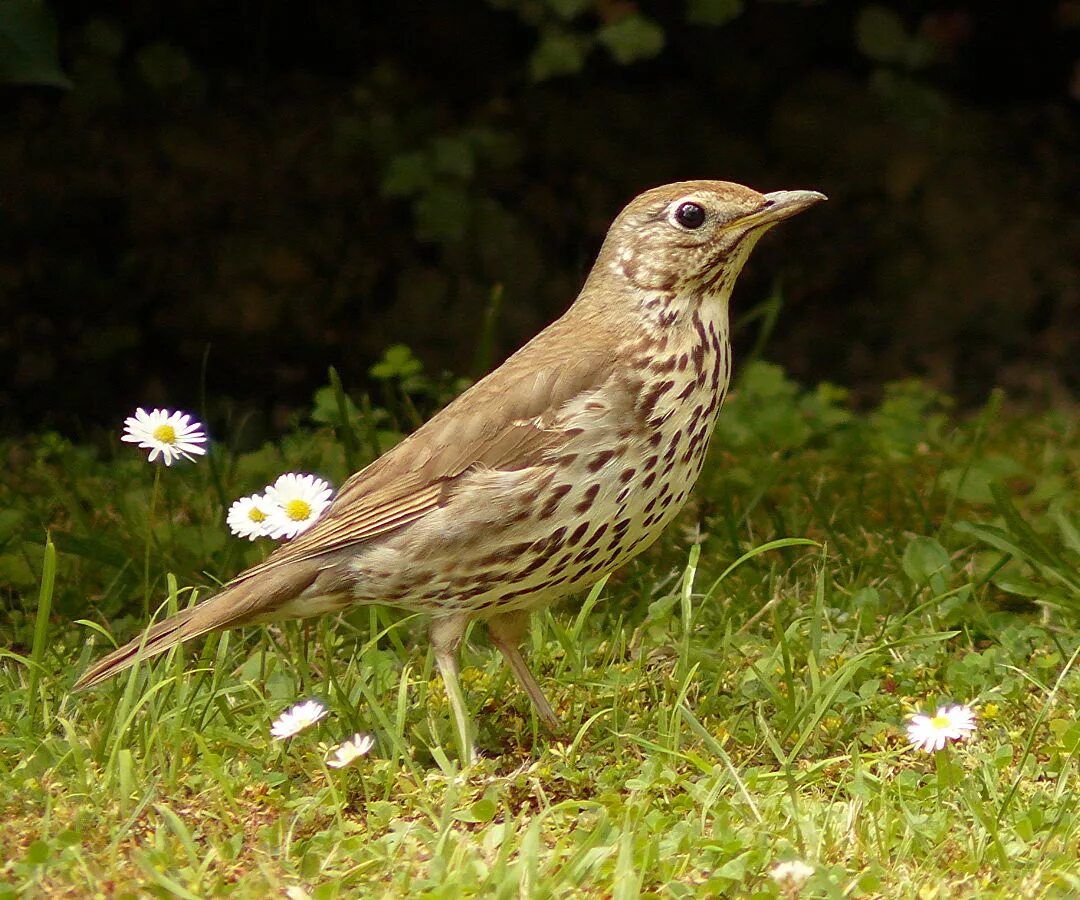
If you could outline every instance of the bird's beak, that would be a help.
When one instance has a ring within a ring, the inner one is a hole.
[[[764,195],[765,202],[756,210],[738,220],[738,225],[742,227],[751,226],[756,227],[764,224],[773,225],[827,199],[825,195],[817,191],[801,190],[771,192]]]

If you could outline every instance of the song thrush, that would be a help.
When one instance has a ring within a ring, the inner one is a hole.
[[[472,734],[458,677],[457,650],[469,621],[481,619],[545,724],[556,730],[558,719],[518,650],[530,612],[592,583],[645,550],[681,509],[699,474],[729,380],[728,302],[734,282],[757,240],[768,228],[826,198],[813,190],[761,194],[735,183],[690,181],[658,187],[639,195],[617,216],[578,298],[563,316],[393,449],[350,478],[319,523],[228,583],[212,598],[153,626],[140,637],[102,659],[82,676],[76,687],[93,685],[140,660],[205,633],[246,624],[333,613],[355,604],[383,603],[430,615],[433,652],[446,685],[463,757],[472,758]]]

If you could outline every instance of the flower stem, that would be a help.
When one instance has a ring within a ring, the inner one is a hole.
[[[939,804],[944,804],[946,791],[953,787],[956,782],[954,769],[951,763],[949,747],[947,745],[934,753],[938,794]]]
[[[147,531],[144,558],[144,608],[143,613],[144,619],[148,619],[150,614],[150,565],[155,513],[160,489],[161,465],[154,466],[155,473],[147,519]]]

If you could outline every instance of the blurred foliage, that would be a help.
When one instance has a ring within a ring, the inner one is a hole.
[[[1,0],[0,5],[0,83],[39,85],[68,88],[72,85],[60,68],[56,23],[48,7],[40,0]]]
[[[581,72],[594,49],[601,48],[618,64],[626,65],[653,58],[661,52],[665,43],[665,30],[631,3],[614,3],[602,0],[488,0],[493,9],[512,11],[525,24],[537,32],[537,39],[529,60],[529,73],[535,81],[561,76],[575,75]]]
[[[845,382],[865,402],[887,381],[918,373],[970,404],[1001,382],[1017,394],[1056,402],[1080,383],[1080,229],[1068,198],[1080,195],[1077,51],[1080,2],[1058,0],[1052,17],[1027,6],[958,3],[945,9],[902,2],[815,4],[737,0],[636,3],[629,0],[474,0],[454,8],[326,3],[301,20],[281,1],[212,16],[201,5],[104,2],[54,8],[32,0],[0,0],[0,78],[26,85],[0,94],[7,124],[0,147],[0,428],[78,427],[116,422],[137,403],[197,406],[220,429],[231,429],[252,442],[287,426],[330,364],[383,402],[380,355],[387,346],[407,343],[430,370],[468,371],[482,330],[481,363],[495,363],[564,309],[576,293],[612,217],[629,197],[653,183],[695,177],[731,178],[764,189],[811,186],[830,194],[829,205],[777,232],[757,252],[735,298],[743,311],[772,292],[785,306],[735,334],[742,351],[768,336],[765,352],[803,379]]]

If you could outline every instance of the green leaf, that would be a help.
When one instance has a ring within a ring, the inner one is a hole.
[[[404,378],[419,374],[423,367],[421,362],[414,357],[409,347],[402,344],[396,344],[387,348],[381,361],[370,368],[370,375],[374,378],[380,380],[386,380],[394,378]]]
[[[744,853],[734,859],[730,860],[722,865],[713,872],[713,876],[731,880],[736,882],[741,881],[745,878],[747,870],[747,859],[748,853]]]
[[[665,32],[655,23],[640,14],[631,14],[602,27],[598,33],[598,38],[616,62],[626,65],[640,60],[652,58],[660,53],[665,43]]]
[[[858,611],[872,616],[877,614],[882,606],[880,594],[877,589],[870,587],[863,587],[854,592],[851,598],[851,604],[852,608]]]
[[[62,71],[59,60],[57,29],[54,17],[45,3],[38,0],[3,0],[0,4],[0,82],[7,83],[45,85],[70,89],[72,84]]]
[[[56,835],[56,841],[60,846],[65,847],[75,846],[81,844],[81,839],[78,832],[72,829],[66,829]]]
[[[414,212],[416,219],[416,235],[419,240],[440,243],[452,243],[460,241],[464,238],[472,215],[472,200],[463,188],[455,184],[437,184],[417,198],[414,204]]]
[[[435,140],[432,145],[433,157],[433,164],[436,171],[453,176],[465,181],[470,180],[473,176],[475,169],[475,153],[469,142],[460,138],[441,137]]]
[[[941,478],[941,485],[961,500],[976,503],[990,503],[993,499],[991,483],[1022,473],[1024,467],[1009,457],[997,455],[976,460],[966,467],[951,468],[943,472]]]
[[[1063,559],[1052,550],[1043,539],[1027,522],[1020,514],[1004,486],[996,482],[989,487],[995,504],[1006,523],[1009,532],[1024,549],[1031,559],[1052,567],[1059,566],[1063,569],[1068,568]]]
[[[1060,502],[1055,501],[1050,504],[1048,511],[1049,518],[1057,525],[1063,545],[1073,552],[1080,554],[1080,530],[1068,517]]]
[[[431,163],[426,154],[418,151],[397,155],[391,159],[383,175],[380,186],[383,195],[389,197],[406,197],[413,196],[430,187],[435,182]]]
[[[579,16],[589,8],[592,4],[593,0],[546,0],[548,7],[559,17],[565,21],[569,21]]]
[[[533,80],[540,81],[556,77],[576,74],[581,71],[591,47],[591,41],[588,37],[559,30],[553,30],[543,33],[539,44],[533,52],[530,61],[530,73]]]
[[[993,580],[994,585],[1001,590],[1014,595],[1035,599],[1043,598],[1047,593],[1047,588],[1045,584],[1041,584],[1024,577],[1012,574],[998,575]]]
[[[345,392],[336,367],[330,366],[328,372],[337,421],[335,426],[340,440],[343,446],[346,463],[349,470],[354,471],[358,469],[360,464],[359,441],[355,424],[359,418],[359,411]]]
[[[950,563],[948,554],[944,547],[933,537],[917,536],[912,539],[905,548],[902,561],[903,570],[912,581],[919,585],[927,584],[934,575],[950,573]]]
[[[461,810],[454,814],[454,818],[461,822],[472,823],[485,823],[493,820],[498,810],[497,804],[491,798],[483,797],[475,802],[466,810]]]
[[[687,13],[687,21],[696,24],[711,26],[721,26],[739,16],[743,10],[743,0],[688,0]]]
[[[320,424],[339,428],[346,422],[351,423],[360,417],[360,411],[350,397],[344,396],[346,419],[343,420],[336,387],[331,383],[316,390],[313,395],[313,408],[310,416],[312,420]]]
[[[42,865],[48,861],[50,856],[50,848],[47,842],[40,840],[36,840],[31,843],[27,849],[25,856],[25,863],[33,866]]]
[[[679,602],[680,598],[679,593],[674,592],[665,595],[649,604],[647,615],[647,621],[656,622],[668,618],[675,606]]]
[[[752,365],[747,367],[741,378],[739,388],[762,399],[769,398],[781,398],[789,400],[795,397],[798,392],[798,386],[787,377],[783,369],[775,364],[756,360]]]
[[[954,530],[971,535],[983,542],[1009,555],[1022,560],[1027,560],[1028,556],[1024,549],[1017,544],[1008,533],[999,527],[986,524],[963,521],[953,524]]]
[[[855,28],[855,41],[858,48],[866,57],[879,62],[897,62],[905,55],[909,39],[901,18],[894,10],[881,6],[872,5],[863,8],[856,19]]]
[[[745,369],[717,427],[718,440],[731,447],[740,447],[750,444],[758,444],[770,448],[796,448],[805,444],[812,434],[807,418],[797,402],[798,385],[786,378],[781,367],[756,360]]]
[[[13,508],[0,510],[0,543],[5,542],[17,533],[25,516],[24,512]]]
[[[38,604],[31,655],[32,662],[27,693],[27,719],[34,719],[36,705],[38,698],[38,682],[48,642],[49,619],[52,606],[56,575],[56,550],[51,538],[47,534],[42,570]],[[48,726],[47,714],[44,725]]]

